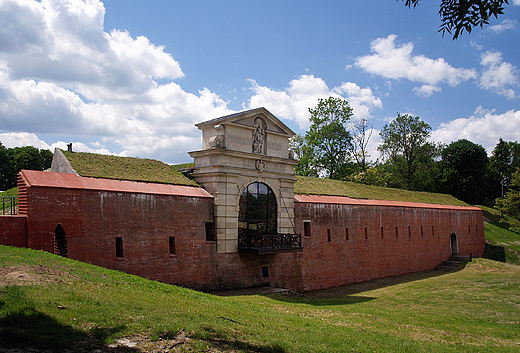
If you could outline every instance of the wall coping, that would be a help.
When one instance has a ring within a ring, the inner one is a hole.
[[[352,205],[369,206],[403,207],[412,208],[446,209],[451,210],[478,211],[482,211],[480,208],[471,206],[464,206],[446,205],[423,203],[396,201],[377,200],[369,199],[356,199],[343,196],[313,195],[295,194],[295,202],[300,203],[332,204]]]
[[[166,195],[181,196],[203,198],[214,198],[211,194],[202,188],[180,185],[139,182],[133,181],[83,177],[75,174],[50,172],[27,170],[22,170],[20,173],[26,182],[28,187],[48,187],[87,190],[93,190],[114,192],[137,193],[160,195]]]

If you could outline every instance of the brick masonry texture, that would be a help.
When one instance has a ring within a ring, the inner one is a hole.
[[[0,216],[0,244],[10,246],[23,247],[27,247],[27,216],[19,216],[11,215],[9,216]]]
[[[56,227],[60,224],[67,235],[67,257],[160,281],[205,290],[219,290],[267,285],[286,288],[298,292],[311,291],[379,278],[432,269],[450,256],[452,234],[456,235],[458,251],[461,255],[481,256],[485,247],[482,211],[474,208],[451,208],[406,207],[391,205],[332,204],[305,202],[294,202],[294,224],[296,233],[304,233],[304,221],[310,222],[310,236],[302,236],[303,252],[263,255],[217,252],[217,243],[206,240],[205,222],[213,222],[214,199],[210,197],[136,193],[60,187],[25,185],[22,177],[20,189],[25,195],[27,206],[24,215],[13,217],[0,217],[0,240],[4,244],[44,250],[52,252]],[[116,254],[116,238],[121,238],[122,257]],[[266,266],[270,276],[262,271]]]

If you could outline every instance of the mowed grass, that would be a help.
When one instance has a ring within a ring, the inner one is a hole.
[[[221,297],[164,284],[74,261],[43,252],[2,246],[0,250],[0,265],[33,271],[33,281],[3,286],[0,291],[0,341],[3,347],[20,347],[24,344],[58,351],[77,347],[78,342],[104,347],[121,337],[145,337],[150,341],[172,339],[180,334],[189,336],[191,341],[174,348],[192,352],[307,352],[518,352],[520,348],[520,268],[486,259],[475,259],[459,272],[449,273],[430,271],[304,295],[262,295]],[[143,351],[132,347],[131,352]]]

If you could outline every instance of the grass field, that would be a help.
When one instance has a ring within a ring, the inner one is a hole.
[[[520,348],[520,267],[484,259],[476,259],[459,272],[449,273],[431,271],[386,279],[304,295],[258,295],[222,297],[168,285],[62,258],[45,252],[0,246],[1,285],[0,292],[0,341],[2,347],[21,347],[22,342],[39,350],[110,351],[140,352],[145,351],[232,352],[518,352]],[[122,347],[128,341],[135,347]]]

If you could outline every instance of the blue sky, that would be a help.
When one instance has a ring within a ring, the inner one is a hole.
[[[145,1],[17,0],[0,0],[0,109],[0,141],[7,147],[27,145],[52,149],[74,142],[74,150],[158,159],[170,163],[190,162],[187,152],[201,149],[200,133],[193,124],[242,110],[263,106],[281,119],[297,133],[304,133],[308,127],[308,108],[316,105],[319,99],[333,95],[347,99],[354,109],[354,119],[366,117],[373,121],[374,132],[370,141],[372,159],[377,158],[378,131],[401,112],[419,116],[433,127],[431,141],[446,143],[465,137],[491,151],[501,137],[507,141],[520,141],[520,0],[511,0],[503,15],[482,29],[478,28],[454,41],[439,33],[438,1],[421,1],[416,10],[394,0],[350,1]]]

